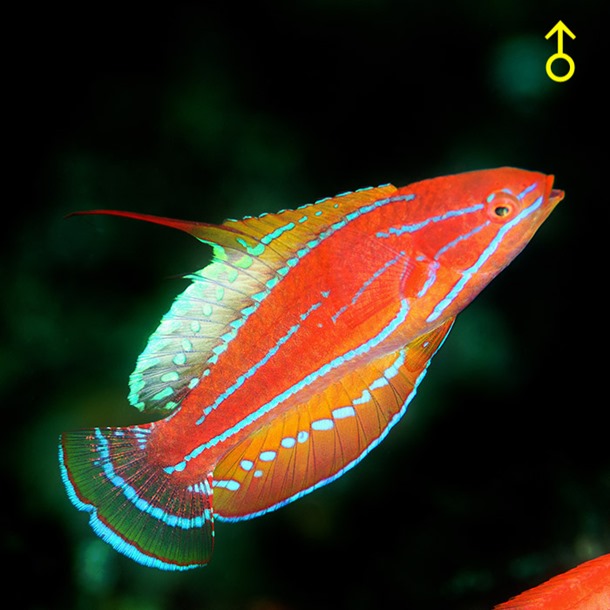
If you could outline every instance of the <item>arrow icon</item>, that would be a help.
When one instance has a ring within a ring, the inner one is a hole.
[[[568,27],[560,19],[555,26],[544,36],[547,40],[557,32],[557,53],[553,54],[547,61],[546,66],[547,75],[553,80],[557,82],[564,82],[568,80],[573,76],[575,69],[574,61],[571,57],[563,52],[563,37],[564,33],[574,40],[576,37]],[[568,63],[568,71],[565,75],[561,76],[556,75],[552,69],[552,63],[558,59],[562,59]]]

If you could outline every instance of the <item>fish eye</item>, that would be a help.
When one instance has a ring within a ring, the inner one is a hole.
[[[502,217],[508,215],[510,212],[510,208],[507,206],[501,205],[503,206],[498,206],[494,208],[494,212],[497,216]]]
[[[487,199],[487,213],[490,219],[496,222],[504,222],[514,216],[514,214],[519,210],[519,202],[517,198],[507,191],[499,191],[491,194]]]

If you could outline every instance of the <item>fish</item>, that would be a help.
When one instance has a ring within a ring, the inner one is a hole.
[[[610,606],[610,554],[606,554],[585,562],[565,572],[550,579],[543,583],[516,596],[508,601],[495,606],[493,610],[608,610]]]
[[[403,416],[433,357],[446,338],[458,313],[522,250],[565,193],[553,188],[553,175],[506,167],[438,177],[399,187],[389,184],[347,192],[293,209],[213,225],[113,210],[90,210],[76,214],[105,214],[155,223],[186,232],[213,249],[211,263],[189,275],[190,285],[177,297],[150,338],[129,379],[129,403],[154,421],[127,427],[103,427],[61,434],[59,442],[60,473],[69,498],[76,508],[89,514],[91,529],[118,552],[146,566],[166,570],[187,570],[208,564],[213,553],[215,520],[233,522],[257,517],[281,507],[337,479],[365,457]]]

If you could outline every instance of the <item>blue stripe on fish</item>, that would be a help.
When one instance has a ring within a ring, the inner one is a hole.
[[[432,322],[436,320],[462,291],[466,285],[471,279],[482,267],[497,249],[508,232],[539,208],[544,198],[540,196],[531,205],[524,209],[512,220],[506,224],[501,226],[496,236],[484,250],[475,263],[468,269],[464,272],[462,277],[453,287],[448,293],[447,296],[438,303],[431,314],[427,317],[427,322]]]

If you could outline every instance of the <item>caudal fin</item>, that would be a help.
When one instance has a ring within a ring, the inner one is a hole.
[[[146,445],[147,439],[154,424],[125,428],[96,428],[92,430],[65,434],[60,437],[59,456],[62,478],[71,501],[78,509],[90,513],[90,524],[95,532],[119,552],[146,566],[167,570],[184,570],[206,565],[213,551],[214,521],[212,506],[212,474],[196,485],[183,486],[147,457]]]

